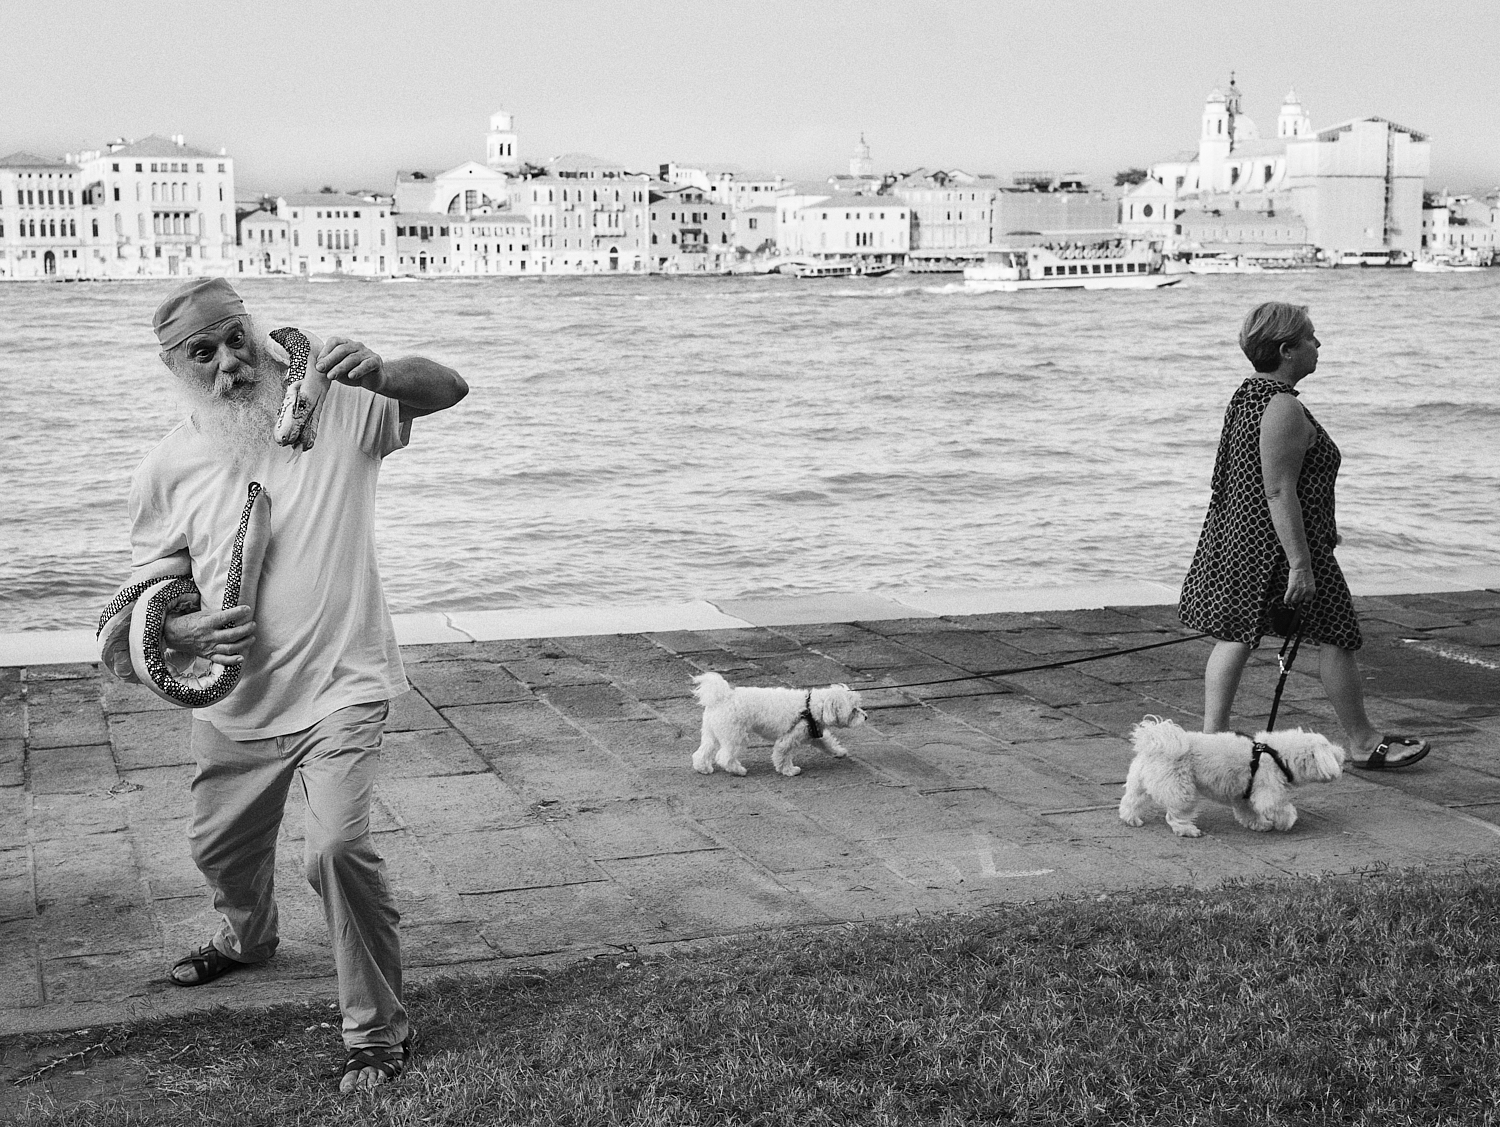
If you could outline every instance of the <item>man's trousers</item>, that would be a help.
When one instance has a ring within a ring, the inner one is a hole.
[[[294,778],[302,785],[306,806],[304,873],[321,900],[334,954],[346,1046],[399,1045],[408,1035],[408,1025],[402,995],[399,919],[369,827],[372,792],[388,704],[379,702],[342,708],[307,729],[285,736],[249,741],[232,741],[206,721],[194,719],[191,742],[198,769],[192,785],[194,812],[189,837],[193,859],[213,890],[215,904],[224,920],[212,943],[225,956],[248,964],[269,959],[279,943],[274,892],[275,849],[287,795]]]

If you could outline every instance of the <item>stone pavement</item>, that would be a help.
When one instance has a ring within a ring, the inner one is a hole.
[[[1131,830],[1114,813],[1130,755],[1126,733],[1147,712],[1198,724],[1205,640],[1048,671],[899,691],[881,686],[1028,665],[1183,636],[1171,606],[893,618],[729,629],[440,643],[404,647],[413,691],[394,703],[374,823],[400,910],[409,976],[503,971],[521,961],[573,959],[762,929],[977,908],[1000,901],[1394,866],[1451,865],[1500,853],[1500,592],[1479,590],[1359,598],[1368,641],[1362,656],[1373,718],[1390,730],[1432,737],[1436,750],[1420,768],[1385,774],[1356,772],[1299,794],[1299,823],[1290,834],[1251,834],[1210,806],[1200,840],[1175,839],[1161,820]],[[288,808],[279,873],[283,945],[272,963],[191,991],[167,983],[168,963],[212,932],[216,919],[186,847],[188,715],[83,663],[0,668],[0,1032],[66,1029],[184,1009],[332,996],[331,961],[316,900],[300,875],[301,812]],[[767,749],[751,754],[748,777],[698,776],[688,765],[699,736],[689,677],[712,668],[738,684],[815,685],[844,680],[862,691],[871,721],[846,735],[847,760],[805,749],[797,779],[773,774]],[[1307,646],[1287,685],[1280,723],[1339,733],[1316,678],[1317,650]],[[1246,673],[1237,725],[1252,730],[1263,719],[1276,678],[1275,651],[1262,648]]]

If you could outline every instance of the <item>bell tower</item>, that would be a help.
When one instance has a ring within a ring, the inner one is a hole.
[[[1290,90],[1283,103],[1278,119],[1277,138],[1303,138],[1312,135],[1311,121],[1294,90]]]
[[[519,172],[520,162],[517,153],[517,136],[514,125],[513,115],[502,109],[491,115],[489,131],[486,138],[486,163],[488,167],[512,175]]]
[[[850,177],[869,177],[873,175],[873,163],[871,157],[871,151],[862,133],[849,163]]]
[[[1206,99],[1202,120],[1202,128],[1199,145],[1200,185],[1202,189],[1210,191],[1217,190],[1223,174],[1224,163],[1230,154],[1233,122],[1225,95],[1216,87]]]

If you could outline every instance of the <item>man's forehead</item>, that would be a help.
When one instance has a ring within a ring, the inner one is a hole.
[[[242,316],[232,316],[193,334],[184,341],[184,349],[190,350],[200,343],[204,343],[216,346],[221,342],[246,329],[246,318]]]

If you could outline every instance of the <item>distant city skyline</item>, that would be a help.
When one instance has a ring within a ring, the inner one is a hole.
[[[182,133],[194,147],[230,151],[241,189],[280,192],[335,187],[389,191],[397,169],[440,169],[482,157],[489,114],[502,107],[516,115],[520,159],[539,163],[559,153],[582,151],[648,172],[663,162],[733,164],[806,180],[844,171],[861,133],[869,141],[876,171],[945,166],[1002,175],[1035,168],[1082,172],[1097,184],[1195,146],[1204,95],[1236,74],[1248,114],[1265,130],[1293,87],[1318,128],[1373,113],[1427,133],[1433,140],[1431,188],[1484,189],[1500,185],[1500,2],[1457,0],[1434,10],[1407,3],[1270,1],[1236,10],[1187,0],[1021,3],[762,0],[695,6],[557,0],[544,4],[456,0],[425,6],[374,0],[358,6],[264,0],[244,22],[218,17],[222,9],[174,0],[74,0],[59,6],[11,6],[4,17],[12,55],[0,77],[0,152],[27,150],[46,156],[98,148],[113,138]]]

